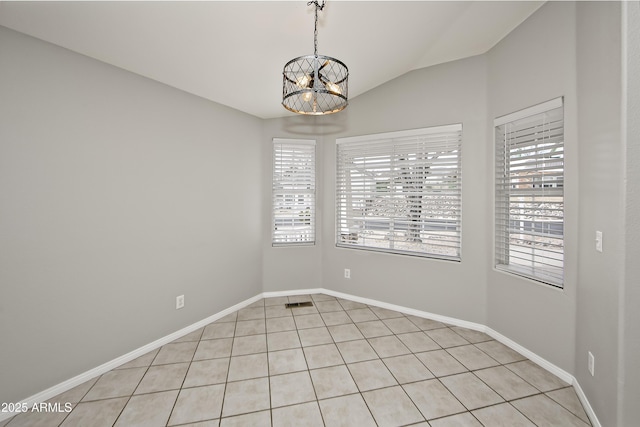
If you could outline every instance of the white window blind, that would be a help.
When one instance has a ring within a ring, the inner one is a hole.
[[[461,158],[462,124],[456,124],[415,130],[337,139],[337,180],[336,184],[337,226],[336,246],[366,249],[455,260],[460,260],[461,236]]]
[[[564,234],[564,126],[562,97],[495,120],[496,155],[495,258],[496,268],[559,287],[563,287]]]
[[[315,164],[315,141],[303,140],[273,139],[273,178],[272,182],[273,196],[272,244],[275,246],[297,244],[315,244],[315,207],[316,203]]]

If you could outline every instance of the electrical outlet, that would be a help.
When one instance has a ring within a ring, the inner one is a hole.
[[[345,269],[344,272],[344,276],[346,279],[350,279],[351,278],[350,269]]]
[[[184,295],[181,295],[176,297],[176,309],[180,309],[184,307]]]
[[[595,359],[592,353],[589,350],[588,355],[588,369],[591,376],[594,376],[594,371]]]
[[[596,240],[595,238],[596,244],[596,250],[599,252],[603,252],[603,233],[600,231],[596,231]]]

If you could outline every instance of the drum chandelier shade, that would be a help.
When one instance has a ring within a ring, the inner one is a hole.
[[[295,58],[286,63],[283,72],[283,99],[282,104],[286,109],[295,113],[311,115],[321,115],[335,113],[344,109],[348,104],[348,67],[342,62],[329,56],[317,55],[317,33],[318,11],[324,8],[325,3],[319,4],[317,0],[307,3],[315,6],[314,49],[314,54]]]

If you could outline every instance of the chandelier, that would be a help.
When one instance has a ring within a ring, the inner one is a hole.
[[[314,54],[295,58],[286,63],[283,72],[283,99],[282,104],[286,109],[295,113],[311,115],[319,115],[335,113],[344,109],[348,104],[348,68],[343,62],[328,56],[318,55],[317,38],[318,10],[322,10],[325,4],[324,0],[319,4],[317,0],[311,0],[307,5],[315,5]]]

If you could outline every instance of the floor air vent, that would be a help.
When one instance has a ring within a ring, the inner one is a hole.
[[[286,303],[284,308],[291,308],[304,307],[308,307],[313,306],[313,303],[309,301],[305,302]]]

